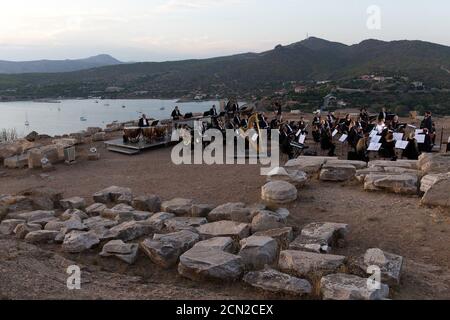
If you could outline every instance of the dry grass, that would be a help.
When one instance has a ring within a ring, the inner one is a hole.
[[[2,143],[14,141],[18,139],[18,135],[16,130],[14,129],[1,129],[0,132],[0,143]]]

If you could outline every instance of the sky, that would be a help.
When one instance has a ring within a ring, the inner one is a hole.
[[[219,56],[245,52],[259,52],[271,49],[279,44],[285,45],[305,39],[308,35],[353,45],[369,38],[384,40],[421,40],[450,45],[450,1],[446,0],[314,0],[107,0],[2,0],[0,7],[0,60],[75,59],[106,53],[124,61],[160,61]]]

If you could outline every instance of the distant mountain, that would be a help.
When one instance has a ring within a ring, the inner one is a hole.
[[[423,81],[427,86],[450,87],[450,47],[421,41],[397,41],[387,42],[376,40],[367,40],[351,46],[312,37],[300,42],[285,46],[279,45],[272,50],[260,53],[247,53],[210,59],[123,64],[73,72],[49,74],[33,74],[0,76],[0,90],[13,90],[18,97],[88,96],[94,92],[99,93],[111,86],[123,88],[118,96],[129,97],[136,91],[148,92],[148,96],[178,97],[189,92],[200,91],[215,94],[253,94],[279,87],[282,82],[291,81],[307,81],[347,79],[364,74],[370,74],[407,76],[413,81]]]
[[[10,74],[33,73],[52,73],[76,71],[104,66],[117,65],[123,63],[109,55],[103,54],[84,59],[70,60],[48,60],[26,61],[21,62],[9,61],[0,61],[0,74]]]

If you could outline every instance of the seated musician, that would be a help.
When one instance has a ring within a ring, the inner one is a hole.
[[[241,119],[239,113],[235,113],[237,114],[234,114],[233,121],[234,126],[236,127],[240,127],[241,123]]]
[[[368,162],[369,160],[368,151],[367,151],[369,144],[370,140],[369,133],[367,132],[365,132],[363,136],[357,143],[356,148],[356,152],[358,156],[358,158],[362,161]]]
[[[246,115],[244,115],[241,120],[240,123],[240,127],[245,129],[249,127],[249,125],[248,116]]]
[[[419,150],[417,142],[414,132],[412,132],[409,136],[407,140],[409,142],[407,146],[403,151],[402,154],[402,158],[405,158],[409,160],[418,160],[419,154]]]
[[[395,132],[397,132],[399,130],[400,126],[399,118],[396,114],[391,122],[390,121],[389,129]]]
[[[270,128],[273,129],[278,129],[280,125],[280,124],[279,120],[275,117],[275,119],[274,117],[270,123]]]
[[[366,123],[367,125],[370,122],[369,115],[366,108],[364,106],[362,109],[361,107],[360,113],[360,117],[361,121]]]
[[[150,126],[149,121],[144,113],[141,118],[140,117],[138,126],[141,128],[148,127]]]
[[[183,118],[183,116],[180,111],[178,107],[179,106],[176,106],[171,115],[172,119],[175,121],[181,120],[179,119]]]
[[[380,156],[385,158],[389,158],[393,161],[397,161],[397,157],[395,151],[395,143],[396,145],[393,135],[393,133],[386,128],[382,133],[381,137],[380,142],[382,146],[379,152]]]
[[[291,144],[290,145],[291,139],[290,135],[288,132],[288,127],[287,129],[286,125],[283,125],[280,130],[279,141],[280,139],[280,149],[283,153],[288,155],[289,159],[292,159],[294,155],[293,156],[293,152]]]
[[[376,124],[376,129],[378,133],[378,134],[382,134],[382,133],[386,128],[385,122],[384,119],[379,119],[377,125]]]
[[[263,114],[260,116],[259,125],[260,129],[268,129],[270,127],[266,117],[265,114]]]
[[[325,120],[322,120],[320,129],[321,145],[322,150],[329,150],[328,155],[331,156],[335,156],[335,151],[336,147],[332,140],[332,133],[330,128]]]

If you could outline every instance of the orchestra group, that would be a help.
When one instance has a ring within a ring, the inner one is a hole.
[[[232,99],[218,111],[215,105],[207,112],[205,112],[204,117],[210,117],[211,121],[204,124],[204,131],[212,128],[224,131],[228,129],[239,130],[237,129],[257,128],[261,130],[268,130],[269,138],[271,130],[279,130],[281,152],[287,155],[290,159],[294,157],[296,148],[308,149],[305,145],[305,139],[311,130],[312,141],[329,156],[335,156],[337,143],[345,143],[349,145],[348,159],[368,161],[370,152],[377,152],[380,158],[390,159],[394,161],[398,158],[396,150],[401,149],[401,158],[416,160],[422,152],[431,152],[435,143],[436,131],[431,112],[426,112],[419,128],[400,122],[398,116],[388,112],[384,107],[378,115],[371,116],[365,108],[361,108],[359,115],[348,114],[343,117],[336,117],[334,112],[329,111],[325,113],[321,111],[316,111],[311,123],[307,122],[300,114],[298,121],[288,121],[283,119],[281,104],[273,102],[270,120],[266,113],[259,113],[257,117],[251,117],[252,113],[244,112],[236,100]],[[181,120],[192,118],[192,114],[183,115],[177,106],[170,115],[174,123]],[[149,126],[149,122],[144,114],[139,121],[139,127]],[[184,124],[174,128],[185,129],[193,129]],[[403,144],[398,147],[397,140],[401,140]]]

